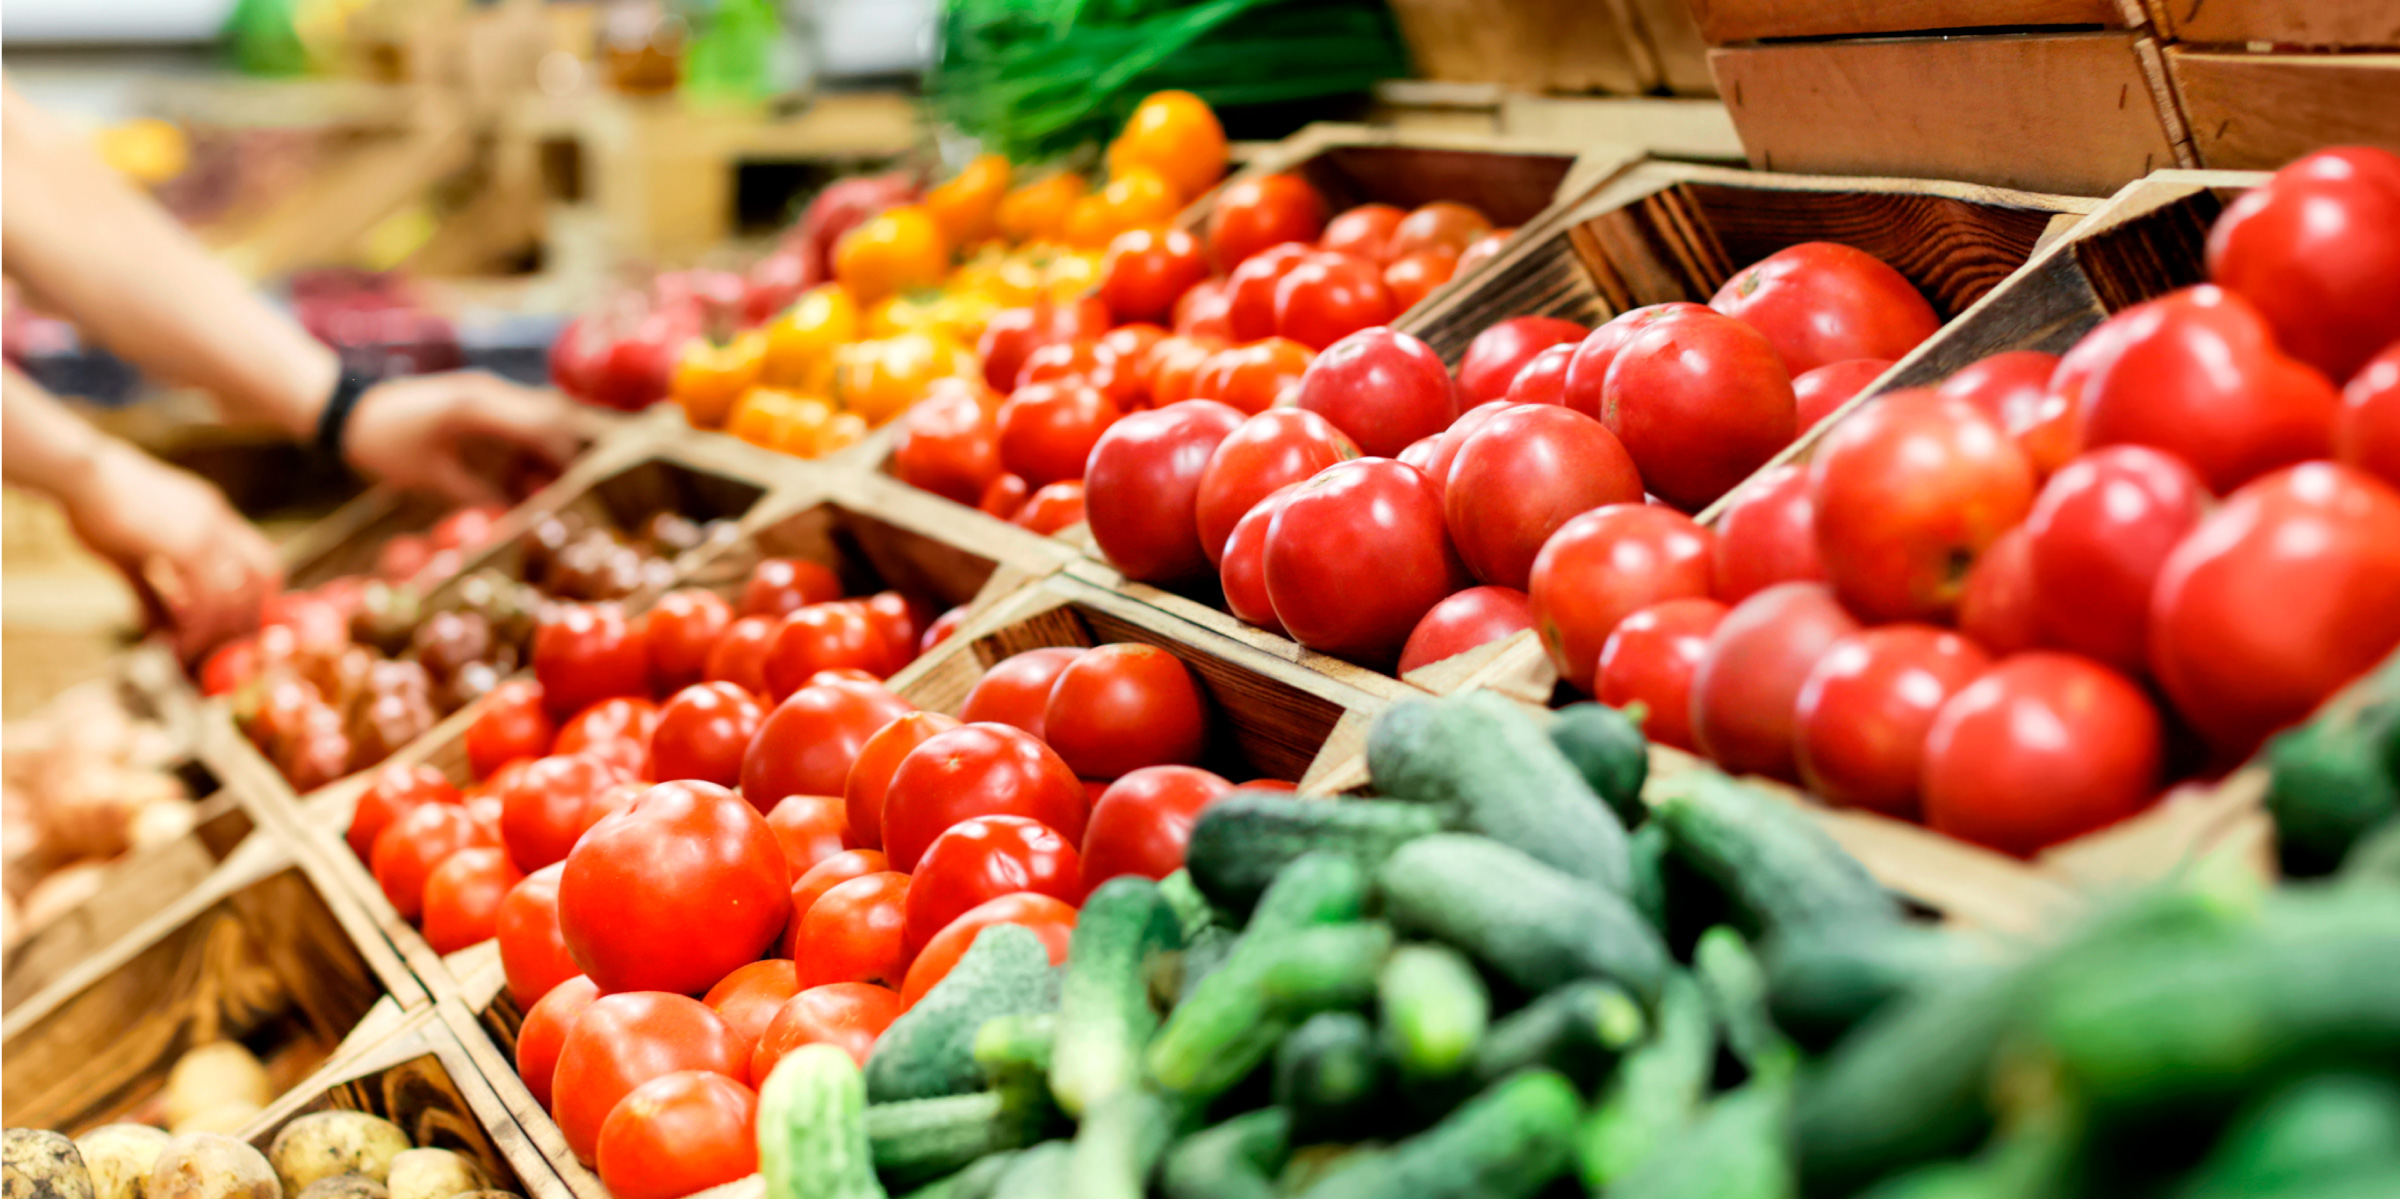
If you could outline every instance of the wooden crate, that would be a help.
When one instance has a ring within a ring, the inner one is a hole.
[[[2188,122],[2198,164],[2211,169],[2273,169],[2323,146],[2366,144],[2400,152],[2400,53],[2255,53],[2174,46],[2167,49],[2167,63]],[[2387,40],[2400,40],[2400,4],[2384,6]]]
[[[2120,29],[2141,28],[2150,22],[2141,0],[1687,0],[1702,37],[1713,46],[1778,39],[1817,38],[1849,38],[1906,33],[2004,28],[2100,27]]]
[[[2160,36],[2186,43],[2229,45],[2265,43],[2280,47],[2347,48],[2400,48],[2400,8],[2382,0],[2210,0],[2206,3],[2178,3],[2173,0],[2151,0]]]
[[[1659,89],[1666,78],[1659,56],[1630,0],[1515,0],[1496,4],[1486,0],[1394,0],[1391,7],[1417,74],[1427,79],[1457,82],[1501,82],[1527,91],[1646,93]]]

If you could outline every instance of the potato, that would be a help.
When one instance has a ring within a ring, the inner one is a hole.
[[[145,1196],[157,1200],[174,1197],[213,1200],[220,1198],[262,1198],[280,1200],[282,1193],[267,1158],[247,1143],[223,1134],[205,1132],[177,1135],[163,1148],[145,1184]]]
[[[137,1200],[142,1194],[146,1179],[162,1149],[171,1139],[168,1133],[152,1126],[137,1124],[113,1124],[96,1129],[76,1141],[93,1181],[95,1195],[103,1200]]]
[[[355,1173],[379,1183],[387,1181],[393,1157],[413,1146],[406,1132],[394,1123],[368,1113],[352,1111],[331,1111],[306,1114],[292,1121],[277,1134],[268,1154],[286,1192],[298,1193],[324,1177]]]
[[[11,1199],[56,1198],[63,1200],[86,1200],[94,1196],[93,1183],[74,1141],[57,1132],[34,1129],[8,1129],[0,1137],[0,1195]]]
[[[191,1119],[212,1109],[229,1109],[237,1105],[247,1105],[255,1112],[273,1099],[273,1091],[264,1066],[242,1044],[218,1040],[196,1046],[184,1053],[172,1068],[164,1091],[167,1128],[180,1134]],[[211,1121],[208,1127],[213,1131],[230,1132]]]
[[[342,1173],[321,1178],[312,1182],[304,1189],[292,1194],[300,1200],[389,1200],[391,1195],[382,1182],[357,1173]]]
[[[387,1184],[392,1196],[442,1200],[488,1189],[492,1182],[479,1163],[472,1159],[448,1150],[426,1148],[403,1151],[392,1158]]]

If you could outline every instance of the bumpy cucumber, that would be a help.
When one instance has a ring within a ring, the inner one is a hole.
[[[1552,868],[1522,852],[1488,838],[1447,833],[1419,839],[1399,849],[1377,874],[1388,918],[1402,933],[1429,936],[1463,949],[1518,986],[1536,994],[1581,979],[1611,979],[1646,997],[1656,995],[1669,961],[1659,936],[1618,894]]]
[[[1586,1188],[1594,1195],[1603,1194],[1619,1179],[1649,1157],[1688,1120],[1705,1091],[1714,1066],[1716,1040],[1705,994],[1693,978],[1679,972],[1669,977],[1657,1008],[1655,1027],[1649,1040],[1628,1051],[1588,1120],[1583,1123],[1578,1143],[1579,1168]]]
[[[1059,1108],[1078,1116],[1102,1099],[1132,1085],[1138,1077],[1141,1052],[1160,1022],[1150,1002],[1145,968],[1152,955],[1180,947],[1182,933],[1174,911],[1153,882],[1130,874],[1106,881],[1087,898],[1076,925],[1062,982],[1058,1030],[1048,1077]]]
[[[1639,723],[1624,711],[1594,702],[1582,702],[1558,710],[1549,728],[1548,736],[1628,829],[1644,825],[1648,815],[1640,794],[1648,771],[1648,747]]]
[[[1377,990],[1386,1048],[1404,1076],[1419,1079],[1443,1078],[1467,1068],[1489,1024],[1490,994],[1481,977],[1463,954],[1446,946],[1420,943],[1401,946],[1384,962]]]
[[[1403,700],[1390,706],[1376,721],[1369,734],[1369,770],[1375,788],[1387,796],[1454,807],[1465,827],[1515,848],[1567,874],[1623,895],[1629,881],[1625,827],[1527,710],[1497,694],[1476,691],[1460,697]]]
[[[1443,828],[1442,814],[1433,806],[1399,801],[1335,800],[1297,796],[1288,792],[1238,791],[1209,803],[1195,823],[1186,850],[1186,872],[1200,895],[1235,914],[1247,914],[1284,867],[1305,853],[1326,852],[1346,858],[1370,874],[1398,845]]]
[[[1291,1128],[1286,1112],[1272,1107],[1248,1112],[1188,1136],[1168,1150],[1160,1176],[1164,1195],[1189,1200],[1208,1198],[1262,1198],[1276,1195],[1275,1178],[1282,1170],[1289,1151]]]
[[[1537,1069],[1511,1076],[1468,1101],[1431,1128],[1380,1153],[1357,1156],[1316,1181],[1304,1194],[1313,1197],[1518,1197],[1538,1195],[1572,1169],[1580,1099],[1571,1084],[1556,1073]]]
[[[1802,925],[1896,921],[1903,915],[1899,902],[1827,834],[1792,807],[1713,771],[1696,769],[1654,782],[1650,790],[1654,818],[1664,826],[1677,854],[1735,900],[1749,932],[1763,935]]]
[[[1649,1157],[1611,1184],[1609,1196],[1634,1197],[1790,1196],[1798,1194],[1792,1147],[1790,1076],[1781,1072],[1757,1077],[1714,1101],[1690,1123],[1666,1138]]]
[[[1049,1011],[1056,1007],[1056,979],[1046,950],[1033,932],[1019,925],[998,925],[982,930],[954,970],[880,1035],[865,1070],[869,1095],[878,1103],[978,1091],[986,1080],[973,1055],[974,1038],[986,1020],[1003,1015]]]
[[[1286,1036],[1276,1050],[1272,1093],[1277,1107],[1289,1113],[1291,1130],[1305,1141],[1337,1140],[1361,1130],[1369,1117],[1390,1103],[1385,1090],[1389,1075],[1373,1024],[1357,1012],[1329,1011],[1312,1016]]]
[[[1638,1000],[1613,984],[1585,981],[1553,990],[1493,1025],[1478,1046],[1473,1067],[1476,1080],[1485,1085],[1527,1067],[1546,1067],[1557,1071],[1588,1092],[1625,1050],[1641,1041],[1650,1025]]]
[[[760,1167],[770,1195],[807,1198],[862,1197],[879,1200],[886,1195],[876,1173],[874,1155],[866,1125],[866,1091],[860,1070],[847,1052],[829,1045],[812,1043],[787,1054],[764,1081],[759,1092],[758,1133]]]

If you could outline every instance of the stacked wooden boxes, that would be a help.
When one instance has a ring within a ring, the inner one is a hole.
[[[2172,41],[2165,54],[2200,166],[2227,169],[2271,169],[2313,149],[2330,144],[2372,144],[2400,152],[2400,5],[2387,0],[2215,0],[2206,4],[2155,0],[2159,35]]]

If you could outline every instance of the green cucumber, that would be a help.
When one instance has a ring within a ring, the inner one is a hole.
[[[1522,1197],[1539,1195],[1572,1169],[1580,1099],[1570,1082],[1553,1072],[1536,1069],[1513,1075],[1472,1098],[1428,1130],[1397,1143],[1384,1152],[1357,1156],[1315,1181],[1303,1194],[1313,1197]]]
[[[1170,906],[1178,922],[1180,941],[1190,941],[1202,928],[1218,924],[1216,912],[1194,884],[1187,869],[1179,868],[1158,882],[1159,896]]]
[[[1023,926],[1004,924],[983,929],[951,972],[879,1036],[865,1069],[869,1096],[878,1103],[979,1091],[986,1077],[973,1056],[975,1037],[987,1020],[1004,1015],[1050,1011],[1056,1007],[1056,977],[1040,939]]]
[[[1640,795],[1648,772],[1648,746],[1638,721],[1626,712],[1595,702],[1581,702],[1558,709],[1547,732],[1551,740],[1628,829],[1646,824],[1648,813]]]
[[[1635,913],[1621,895],[1553,868],[1499,841],[1470,835],[1444,834],[1419,839],[1398,850],[1377,873],[1388,918],[1403,933],[1433,937],[1469,953],[1518,986],[1535,994],[1581,979],[1609,979],[1647,998],[1656,995],[1669,963],[1660,935]]]
[[[1262,895],[1242,932],[1242,940],[1313,926],[1358,920],[1365,908],[1370,874],[1351,860],[1332,852],[1309,852],[1285,865]]]
[[[1329,1011],[1316,1014],[1300,1024],[1276,1048],[1272,1092],[1275,1105],[1289,1114],[1291,1131],[1302,1141],[1336,1140],[1356,1132],[1389,1102],[1385,1089],[1387,1071],[1374,1026],[1356,1011]]]
[[[1464,955],[1446,945],[1412,944],[1396,948],[1384,963],[1377,987],[1385,1046],[1404,1077],[1437,1080],[1463,1071],[1470,1063],[1489,1024],[1491,999],[1484,981]]]
[[[1175,1010],[1147,1049],[1147,1066],[1152,1079],[1178,1092],[1208,1097],[1234,1085],[1266,1059],[1295,1022],[1325,1008],[1362,1005],[1373,996],[1377,975],[1392,943],[1391,930],[1379,923],[1351,923],[1247,933],[1225,966],[1204,981],[1191,998]]]
[[[2400,888],[2400,816],[2386,820],[2361,836],[2344,859],[2340,877],[2345,883],[2384,888]]]
[[[1798,1195],[1791,1127],[1792,1085],[1788,1073],[1757,1075],[1741,1087],[1718,1098],[1688,1124],[1666,1137],[1647,1158],[1612,1182],[1608,1195],[1623,1197],[1702,1197],[1787,1196]]]
[[[1578,1152],[1582,1180],[1591,1194],[1600,1195],[1652,1154],[1687,1121],[1702,1098],[1714,1069],[1716,1040],[1706,997],[1698,982],[1679,972],[1669,977],[1658,1004],[1652,1037],[1628,1051],[1580,1133]]]
[[[1149,1181],[1192,1106],[1148,1088],[1136,1087],[1112,1094],[1085,1116],[1075,1135],[1066,1189],[1060,1196],[1106,1199],[1149,1195]]]
[[[1789,1073],[1798,1063],[1798,1049],[1775,1025],[1768,1009],[1766,974],[1740,934],[1728,926],[1715,926],[1704,932],[1695,947],[1694,968],[1726,1045],[1754,1076],[1763,1073]]]
[[[1656,782],[1650,787],[1654,818],[1664,826],[1677,854],[1733,899],[1746,920],[1745,932],[1764,935],[1803,925],[1896,921],[1904,914],[1899,902],[1832,838],[1795,808],[1711,770],[1693,769]]]
[[[2265,750],[2271,778],[2263,804],[2275,821],[2278,848],[2287,872],[2304,875],[2325,873],[2334,869],[2364,832],[2400,813],[2400,785],[2387,758],[2387,745],[2400,734],[2400,701],[2386,700],[2346,712],[2333,712],[2276,737]]]
[[[1622,896],[1630,878],[1625,827],[1524,707],[1494,693],[1475,692],[1457,697],[1403,700],[1388,707],[1375,721],[1368,738],[1369,771],[1374,787],[1384,795],[1454,808],[1466,828],[1513,847],[1561,872]]]
[[[1020,1151],[1012,1158],[996,1180],[991,1195],[997,1200],[1051,1200],[1068,1195],[1067,1186],[1073,1158],[1072,1142],[1055,1138]]]
[[[1171,990],[1153,997],[1160,1002],[1155,1006],[1168,1009],[1188,1000],[1203,980],[1223,965],[1240,937],[1238,931],[1217,925],[1202,927],[1186,944],[1182,951],[1158,961],[1172,963]]]
[[[1285,1111],[1273,1107],[1249,1112],[1185,1137],[1169,1149],[1161,1168],[1161,1189],[1165,1196],[1189,1200],[1208,1198],[1262,1198],[1276,1195],[1275,1182],[1289,1153],[1291,1127]]]
[[[1176,915],[1156,884],[1143,877],[1129,875],[1107,880],[1086,899],[1073,933],[1061,989],[1057,1040],[1049,1070],[1050,1088],[1061,1110],[1080,1116],[1103,1099],[1137,1082],[1141,1051],[1161,1021],[1150,1001],[1144,968],[1152,955],[1180,947],[1181,931]]]
[[[1903,1198],[2050,1196],[2091,1194],[2079,1171],[2089,1135],[2079,1106],[2063,1098],[2020,1115],[1970,1158],[1922,1164],[1882,1180],[1865,1194],[1876,1197]]]
[[[1971,940],[1927,924],[1873,922],[1855,926],[1815,926],[1787,931],[1763,947],[1771,1013],[1778,1026],[1810,1050],[1824,1050],[1882,1008],[1907,995],[1966,975],[1991,972],[1993,966]]]
[[[1440,812],[1426,805],[1396,801],[1347,800],[1301,797],[1288,792],[1238,791],[1208,803],[1194,824],[1186,849],[1186,870],[1198,893],[1232,913],[1247,914],[1283,868],[1306,852],[1337,853],[1370,874],[1397,845],[1443,828]]]
[[[887,1185],[903,1189],[954,1173],[989,1155],[1018,1148],[1034,1140],[1042,1123],[1040,1114],[996,1090],[868,1106],[864,1119],[876,1170]]]
[[[1491,1026],[1477,1048],[1472,1071],[1483,1086],[1529,1066],[1554,1069],[1588,1092],[1627,1048],[1641,1041],[1650,1025],[1638,1000],[1613,984],[1585,981],[1557,988]]]
[[[1630,874],[1627,897],[1635,910],[1652,928],[1664,935],[1669,931],[1668,891],[1669,865],[1672,845],[1663,826],[1655,821],[1641,825],[1630,835],[1628,847]]]
[[[783,1057],[759,1089],[757,1125],[760,1169],[770,1195],[803,1198],[863,1197],[878,1200],[887,1195],[878,1179],[865,1116],[866,1090],[860,1070],[847,1052],[824,1043],[801,1046]]]
[[[993,1195],[996,1185],[1018,1152],[1012,1150],[986,1155],[958,1171],[906,1193],[906,1200],[983,1200]]]

